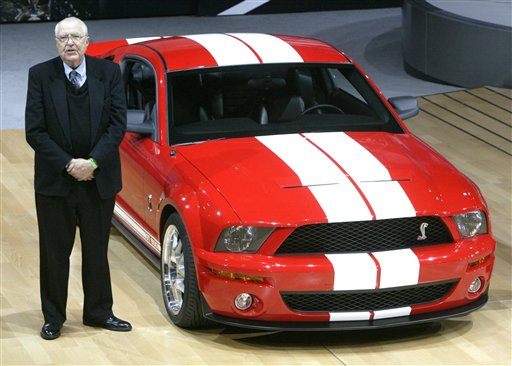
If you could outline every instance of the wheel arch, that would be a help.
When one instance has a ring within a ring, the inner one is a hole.
[[[178,187],[174,186],[168,186],[165,190],[165,195],[166,199],[161,203],[161,213],[158,228],[160,242],[163,238],[166,220],[174,213],[177,213],[183,222],[193,249],[194,255],[198,247],[208,251],[212,250],[218,237],[226,225],[235,224],[239,224],[240,220],[233,209],[222,195],[208,181],[203,179],[198,186],[193,186],[189,184],[183,184]]]
[[[168,219],[173,213],[177,213],[178,212],[174,206],[170,204],[166,204],[168,205],[165,205],[160,216],[159,231],[159,235],[160,243],[163,239],[163,237],[166,223]]]

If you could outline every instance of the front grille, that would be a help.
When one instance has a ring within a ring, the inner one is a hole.
[[[452,236],[441,219],[435,216],[426,216],[424,217],[416,217],[380,220],[318,224],[301,226],[296,229],[288,236],[275,253],[276,255],[299,254],[324,254],[370,252],[394,250],[453,242]],[[426,240],[417,240],[421,234],[420,227],[425,223],[429,225],[425,228]]]
[[[348,291],[318,292],[298,293],[300,292],[282,292],[281,295],[283,300],[290,309],[297,312],[338,312],[361,311],[373,311],[403,307],[436,302],[447,296],[458,281],[454,280],[448,282],[420,285],[396,289],[383,289]]]

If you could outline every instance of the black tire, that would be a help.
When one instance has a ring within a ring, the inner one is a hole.
[[[175,325],[184,328],[202,328],[207,327],[209,322],[204,318],[201,309],[201,296],[198,288],[196,271],[191,246],[185,227],[181,219],[177,213],[173,213],[167,220],[164,229],[162,242],[161,263],[161,282],[163,299],[165,308],[170,318]]]

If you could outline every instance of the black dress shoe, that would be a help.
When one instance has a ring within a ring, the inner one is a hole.
[[[61,334],[60,332],[61,326],[53,323],[45,323],[42,328],[40,334],[43,339],[48,340],[52,340],[58,338]]]
[[[87,326],[98,327],[113,331],[130,331],[132,328],[131,324],[128,322],[120,319],[112,315],[102,322],[90,321],[84,320],[83,323]]]

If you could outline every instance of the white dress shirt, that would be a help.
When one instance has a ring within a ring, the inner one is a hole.
[[[83,62],[82,62],[76,69],[72,69],[70,66],[63,62],[65,74],[68,80],[70,76],[70,72],[74,70],[78,73],[78,79],[80,88],[85,82],[87,78],[86,71],[86,61],[84,57]]]

